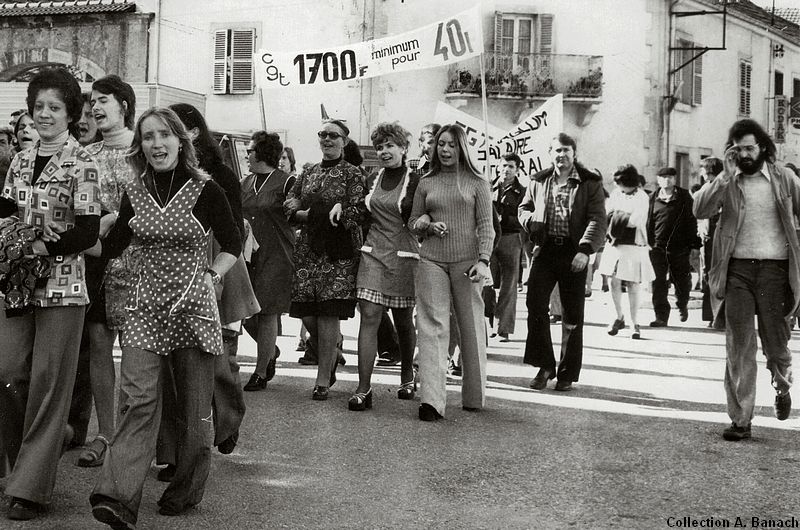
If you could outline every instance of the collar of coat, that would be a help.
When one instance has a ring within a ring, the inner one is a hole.
[[[581,183],[589,181],[602,181],[602,177],[579,164],[575,162],[575,168],[577,171]],[[550,167],[537,173],[532,177],[532,181],[544,182],[549,177],[555,173],[555,167]]]

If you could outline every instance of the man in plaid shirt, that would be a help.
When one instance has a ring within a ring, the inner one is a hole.
[[[534,175],[519,209],[519,221],[534,245],[526,304],[528,309],[528,331],[524,362],[540,368],[530,386],[536,390],[545,390],[548,380],[558,377],[555,391],[569,391],[578,379],[582,363],[583,328],[585,300],[584,291],[589,256],[601,247],[605,238],[607,223],[602,178],[576,162],[576,141],[570,136],[561,132],[552,141],[550,151],[553,166]],[[552,343],[548,310],[550,294],[557,283],[562,303],[562,341],[560,361],[556,363]]]

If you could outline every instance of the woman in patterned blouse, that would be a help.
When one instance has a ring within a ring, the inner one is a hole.
[[[23,314],[12,317],[0,312],[0,342],[3,346],[0,365],[0,476],[7,475],[6,463],[11,466],[4,493],[12,498],[8,514],[9,519],[24,520],[36,517],[51,499],[63,443],[71,441],[67,419],[76,370],[85,312],[88,301],[82,252],[97,240],[100,221],[98,170],[92,158],[77,142],[77,125],[83,106],[80,87],[74,78],[64,69],[47,69],[34,76],[28,87],[26,102],[39,134],[39,141],[16,156],[9,170],[0,201],[0,217],[16,216],[42,234],[32,245],[34,255],[51,256],[52,265],[46,284],[37,284],[33,297],[33,305]]]
[[[333,120],[324,124],[318,135],[323,158],[321,162],[305,170],[297,179],[284,204],[285,210],[290,219],[302,225],[294,253],[295,270],[290,315],[302,319],[306,327],[317,340],[318,372],[312,398],[316,400],[327,400],[329,387],[336,381],[335,374],[337,363],[337,343],[340,333],[339,320],[354,317],[356,277],[362,240],[361,226],[365,215],[365,185],[359,169],[343,160],[343,149],[350,131],[340,120]]]

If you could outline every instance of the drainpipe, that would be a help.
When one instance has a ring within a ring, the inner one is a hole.
[[[669,166],[671,142],[671,114],[672,102],[671,98],[674,97],[673,82],[673,77],[671,73],[673,66],[673,53],[670,49],[675,39],[676,28],[674,26],[672,13],[674,8],[681,0],[677,0],[669,4],[667,13],[668,21],[667,35],[668,35],[666,50],[667,58],[666,94],[662,99],[662,110],[664,118],[663,149],[660,155],[662,159],[658,166]]]
[[[155,27],[155,33],[153,37],[155,62],[154,75],[152,82],[157,85],[160,80],[160,55],[161,45],[160,41],[161,31],[161,14],[162,0],[157,0],[156,8]]]

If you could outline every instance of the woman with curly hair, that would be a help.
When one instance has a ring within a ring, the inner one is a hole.
[[[494,236],[490,186],[475,167],[469,155],[466,134],[459,125],[444,125],[437,133],[429,172],[421,178],[414,197],[410,223],[415,234],[423,238],[420,250],[421,261],[415,276],[418,316],[419,373],[421,384],[419,418],[424,421],[434,421],[443,417],[446,404],[446,380],[450,333],[450,309],[452,304],[459,330],[463,374],[462,405],[465,410],[478,411],[484,406],[486,377],[486,336],[483,301],[481,295],[483,283],[488,274]]]
[[[372,132],[371,139],[382,167],[365,201],[370,217],[369,230],[362,248],[357,280],[357,297],[361,316],[358,339],[359,385],[348,404],[350,410],[360,411],[372,407],[371,377],[377,351],[377,333],[386,307],[392,310],[398,335],[401,360],[401,385],[397,394],[399,399],[412,399],[415,392],[414,375],[412,365],[416,339],[413,317],[413,309],[415,304],[414,273],[419,256],[418,244],[406,224],[410,216],[413,198],[419,179],[413,171],[406,167],[406,162],[410,133],[397,123],[381,123]]]
[[[258,244],[258,249],[252,255],[250,269],[252,283],[261,308],[260,313],[247,320],[246,328],[257,343],[257,360],[255,370],[245,387],[244,391],[257,391],[265,389],[268,381],[274,376],[277,355],[276,342],[280,315],[289,310],[291,299],[291,289],[294,266],[292,258],[295,241],[295,232],[283,212],[283,204],[295,181],[294,177],[277,168],[283,147],[278,134],[259,131],[252,135],[248,150],[248,162],[251,173],[242,182],[242,199],[243,211]]]
[[[45,69],[33,77],[28,86],[26,102],[39,134],[39,140],[15,157],[8,172],[0,201],[0,217],[16,216],[37,236],[23,247],[26,261],[42,259],[46,272],[29,295],[22,284],[14,292],[6,290],[15,282],[13,277],[4,278],[5,312],[0,312],[0,342],[4,351],[0,356],[0,476],[7,476],[5,492],[12,500],[7,514],[10,519],[23,520],[35,518],[51,500],[63,444],[71,442],[72,434],[66,425],[77,367],[81,337],[88,298],[82,252],[97,241],[100,222],[99,183],[97,166],[88,153],[77,141],[77,123],[84,107],[80,87],[71,74],[62,69]],[[4,239],[3,246],[12,243]]]
[[[336,382],[337,345],[340,335],[339,321],[354,316],[356,302],[355,298],[356,276],[359,260],[358,250],[362,243],[361,225],[365,216],[365,186],[360,170],[343,159],[343,151],[350,131],[341,120],[332,120],[325,123],[317,134],[323,160],[303,171],[288,194],[284,209],[290,220],[301,224],[300,234],[296,243],[294,255],[295,268],[290,315],[302,319],[312,336],[316,337],[318,360],[317,376],[312,396],[313,400],[327,400],[330,386]]]
[[[175,475],[159,501],[161,515],[178,515],[201,501],[210,467],[212,401],[214,386],[214,356],[223,354],[222,336],[215,290],[241,251],[241,238],[223,190],[199,167],[191,137],[177,115],[170,109],[154,107],[144,112],[137,123],[129,161],[136,177],[129,183],[121,203],[119,216],[108,236],[92,248],[92,253],[110,257],[119,256],[135,236],[139,244],[134,283],[129,290],[126,327],[121,346],[119,424],[107,452],[101,475],[90,498],[94,518],[116,528],[135,528],[143,485],[154,455],[159,426],[163,363],[169,363],[175,385],[178,437]],[[208,257],[211,232],[222,248],[209,268]]]

